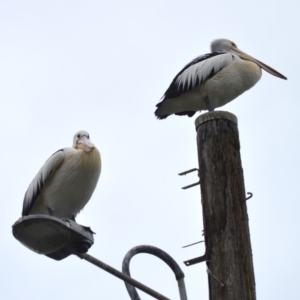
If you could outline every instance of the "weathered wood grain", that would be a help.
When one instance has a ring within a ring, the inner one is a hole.
[[[246,201],[242,164],[241,165],[239,134],[235,116],[227,112],[216,111],[201,115],[196,121],[199,168],[205,238],[206,248],[207,266],[213,275],[223,283],[224,287],[210,275],[208,275],[210,300],[256,300],[254,273]]]

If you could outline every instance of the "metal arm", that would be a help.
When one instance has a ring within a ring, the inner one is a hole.
[[[181,300],[187,300],[187,296],[185,287],[184,278],[184,274],[179,266],[173,258],[168,254],[162,250],[153,246],[145,245],[141,245],[133,248],[126,254],[123,260],[122,268],[122,272],[130,276],[130,272],[129,267],[130,261],[133,256],[139,253],[146,253],[151,254],[159,258],[165,262],[173,271],[175,275],[178,285]],[[130,296],[132,300],[141,300],[134,286],[131,285],[127,282],[124,283]]]
[[[42,215],[30,215],[20,218],[13,226],[13,234],[18,241],[31,250],[37,253],[46,255],[51,258],[57,260],[61,260],[72,254],[76,255],[81,258],[97,266],[107,272],[126,282],[130,287],[135,286],[156,299],[163,300],[171,300],[139,282],[90,255],[86,253],[93,243],[93,233],[89,227],[84,227],[69,219],[60,219],[52,216]],[[175,271],[179,286],[183,286],[179,289],[184,290],[184,282],[182,283],[184,275],[178,266],[172,267],[176,262],[166,254],[165,262]],[[167,261],[170,259],[169,264]]]
[[[148,287],[144,285],[138,281],[130,277],[119,271],[90,255],[86,253],[83,254],[77,254],[77,256],[97,266],[107,272],[117,277],[125,282],[125,284],[130,284],[140,289],[146,293],[150,295],[156,299],[163,300],[171,300]]]

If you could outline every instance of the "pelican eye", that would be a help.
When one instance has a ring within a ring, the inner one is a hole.
[[[80,134],[79,135],[78,133],[77,138],[80,138]]]

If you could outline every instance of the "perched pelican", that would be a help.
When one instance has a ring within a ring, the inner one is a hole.
[[[175,77],[167,90],[158,104],[155,114],[158,119],[164,119],[172,114],[193,116],[196,111],[207,110],[212,111],[216,108],[222,106],[231,101],[255,85],[261,77],[262,73],[261,68],[273,75],[282,79],[288,79],[275,70],[238,49],[235,43],[226,39],[217,39],[211,43],[211,53],[199,56],[186,65]]]
[[[32,181],[27,190],[24,198],[22,216],[34,214],[42,214],[51,215],[60,218],[70,218],[74,220],[79,211],[82,210],[91,197],[97,184],[100,175],[101,167],[101,160],[99,151],[90,140],[88,132],[81,130],[74,135],[73,142],[73,147],[64,148],[57,151],[48,159]]]

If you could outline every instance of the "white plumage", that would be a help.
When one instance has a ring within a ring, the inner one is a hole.
[[[100,175],[101,167],[101,160],[99,151],[89,139],[89,134],[85,131],[79,131],[74,136],[73,143],[73,147],[61,149],[56,152],[48,159],[30,184],[27,190],[24,198],[22,215],[39,214],[43,214],[52,215],[59,218],[70,218],[74,219],[79,212],[84,207],[91,197],[97,184]]]
[[[261,68],[273,75],[286,80],[287,78],[275,70],[245,53],[238,49],[234,42],[224,39],[219,39],[212,42],[211,47],[212,52],[198,57],[185,66],[175,77],[167,90],[163,96],[161,102],[156,105],[157,107],[155,114],[158,119],[163,119],[172,114],[193,116],[196,111],[207,110],[211,111],[218,107],[222,106],[231,101],[256,84],[261,77],[262,73]]]

